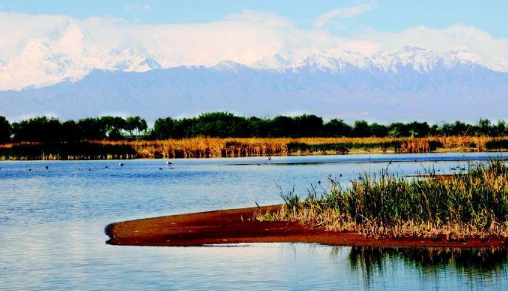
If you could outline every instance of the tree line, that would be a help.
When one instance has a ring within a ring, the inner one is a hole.
[[[4,143],[9,141],[18,142],[24,141],[41,142],[75,141],[84,140],[102,140],[106,139],[113,140],[132,139],[144,135],[148,129],[147,121],[137,116],[124,118],[112,116],[105,116],[97,118],[85,118],[77,121],[69,120],[63,122],[58,119],[44,116],[36,117],[24,120],[10,124],[6,117],[0,116],[0,142]]]
[[[0,143],[28,141],[56,142],[61,141],[96,140],[155,139],[203,137],[422,137],[436,135],[454,136],[459,135],[482,135],[495,136],[508,135],[508,126],[503,120],[494,123],[487,119],[480,119],[477,124],[473,124],[457,121],[451,123],[433,124],[415,121],[406,123],[396,122],[386,125],[374,122],[370,123],[364,120],[358,120],[350,124],[341,119],[333,119],[325,122],[322,118],[315,115],[305,114],[298,116],[277,116],[272,118],[244,117],[224,112],[205,113],[195,117],[174,119],[170,117],[156,119],[153,128],[148,128],[147,121],[138,116],[124,118],[115,116],[106,116],[95,118],[85,118],[77,121],[69,120],[63,122],[56,118],[42,116],[11,123],[4,117],[0,116]]]

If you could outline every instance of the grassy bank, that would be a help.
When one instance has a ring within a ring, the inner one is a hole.
[[[508,149],[508,137],[484,137],[468,136],[442,137],[411,138],[269,138],[201,138],[175,139],[148,141],[91,141],[69,142],[34,142],[12,143],[0,145],[0,159],[8,160],[71,159],[124,159],[147,158],[196,158],[219,157],[237,157],[283,155],[328,154],[369,153],[418,153],[460,151],[499,151]]]
[[[432,173],[429,178],[411,178],[389,174],[385,171],[371,176],[365,174],[352,181],[349,186],[343,186],[330,178],[330,190],[320,195],[313,192],[303,200],[293,192],[281,194],[285,203],[279,212],[260,215],[257,219],[275,221],[297,221],[303,224],[324,227],[329,230],[358,232],[367,237],[388,238],[414,237],[439,240],[462,241],[471,238],[489,239],[494,237],[506,241],[508,237],[508,168],[500,161],[493,161],[489,166],[479,166],[462,173],[455,174],[444,179]]]

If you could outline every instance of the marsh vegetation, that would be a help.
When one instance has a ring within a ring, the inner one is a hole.
[[[434,137],[412,138],[369,137],[361,138],[217,138],[204,137],[181,139],[153,140],[87,140],[67,142],[11,142],[0,145],[0,160],[65,160],[128,159],[187,158],[238,157],[273,156],[325,154],[371,153],[420,153],[443,152],[477,152],[500,151],[508,150],[508,137],[468,136],[436,136]]]
[[[320,193],[313,187],[305,199],[293,192],[280,192],[284,202],[280,212],[260,214],[257,219],[272,221],[295,221],[315,227],[323,227],[332,231],[354,231],[368,237],[379,238],[402,238],[406,237],[453,241],[464,241],[468,239],[488,240],[494,238],[504,241],[508,240],[508,167],[500,160],[495,160],[486,165],[477,165],[459,171],[443,179],[430,169],[427,178],[414,178],[388,173],[387,169],[372,175],[363,173],[346,186],[329,177],[330,189]]]
[[[203,114],[197,117],[176,119],[170,117],[157,119],[152,129],[140,116],[126,117],[106,116],[61,122],[59,119],[41,116],[12,123],[0,116],[0,159],[107,159],[235,157],[311,154],[382,153],[424,153],[444,151],[499,151],[508,149],[508,128],[502,120],[495,124],[483,118],[476,125],[459,122],[430,125],[426,122],[393,123],[386,125],[358,120],[351,125],[339,119],[334,119],[324,122],[322,118],[314,115],[289,116],[277,116],[273,118],[243,117],[227,113],[216,112]]]

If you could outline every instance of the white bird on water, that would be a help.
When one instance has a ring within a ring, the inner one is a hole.
[[[168,166],[172,164],[171,162],[167,161],[166,160],[166,165],[168,165]]]
[[[124,166],[124,164],[122,163],[117,164],[120,166]]]

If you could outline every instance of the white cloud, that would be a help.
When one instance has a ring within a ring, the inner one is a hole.
[[[128,4],[123,7],[123,10],[130,11],[146,11],[151,10],[151,6],[147,5],[136,5]]]
[[[356,54],[360,57],[370,55],[382,50],[396,50],[408,45],[443,52],[459,48],[468,48],[472,53],[464,52],[464,57],[473,59],[495,69],[508,71],[508,40],[493,37],[486,32],[476,28],[459,24],[443,29],[435,29],[422,26],[409,28],[399,32],[387,33],[369,30],[350,38],[340,37],[321,29],[300,29],[288,20],[270,12],[248,11],[231,15],[219,21],[195,24],[142,25],[130,23],[121,19],[96,17],[79,20],[63,15],[32,15],[0,11],[0,90],[19,89],[29,86],[42,86],[56,83],[66,78],[79,79],[94,69],[102,69],[132,71],[145,71],[150,69],[150,63],[156,62],[164,68],[186,65],[199,65],[212,66],[226,60],[251,65],[262,63],[277,66],[270,62],[276,54],[290,65],[297,65],[313,54],[341,58]]]
[[[352,17],[366,12],[370,10],[375,7],[375,3],[370,3],[366,4],[362,4],[354,6],[343,8],[339,8],[328,11],[319,16],[314,22],[314,27],[318,29],[321,28],[332,20],[332,19],[337,17],[346,18]]]

